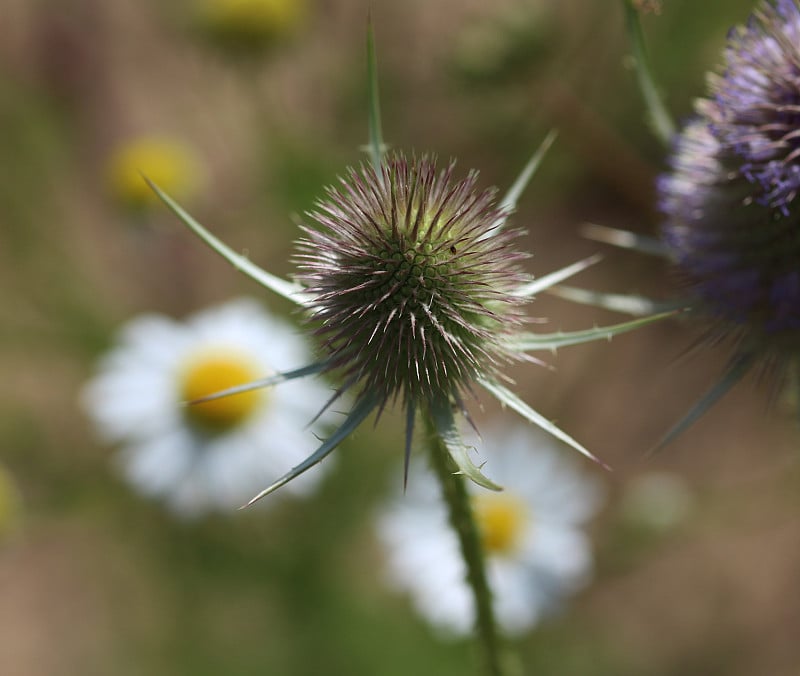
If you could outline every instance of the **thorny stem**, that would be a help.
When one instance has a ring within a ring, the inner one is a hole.
[[[431,465],[437,475],[448,510],[450,523],[458,537],[463,558],[467,568],[467,581],[471,588],[475,600],[477,637],[483,650],[486,673],[492,676],[510,676],[502,655],[502,648],[493,609],[491,591],[487,582],[483,549],[463,476],[456,474],[456,468],[449,455],[447,448],[435,432],[432,422],[427,420],[428,426]]]

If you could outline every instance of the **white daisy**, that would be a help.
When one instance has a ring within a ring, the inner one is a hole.
[[[189,516],[215,509],[225,510],[241,506],[247,499],[307,457],[319,443],[307,426],[331,394],[320,382],[295,379],[270,389],[247,392],[192,406],[183,403],[199,397],[309,363],[309,350],[300,336],[286,323],[268,314],[255,301],[238,300],[197,314],[182,323],[163,316],[149,315],[134,319],[122,329],[118,346],[102,359],[97,376],[84,389],[82,401],[104,441],[120,444],[120,466],[125,476],[136,489],[149,496],[162,498],[179,514]],[[308,472],[285,487],[290,493],[305,494],[317,484],[322,472]]]
[[[506,634],[518,634],[535,625],[543,615],[556,608],[565,596],[578,590],[589,580],[592,563],[589,539],[581,527],[599,508],[601,490],[597,482],[576,473],[562,451],[550,439],[527,427],[513,427],[485,435],[486,474],[505,488],[503,492],[492,492],[468,482],[467,487],[473,497],[473,509],[481,534],[486,556],[487,574],[499,626]],[[464,577],[466,570],[455,533],[451,529],[435,476],[420,460],[412,464],[406,495],[396,497],[381,514],[377,522],[378,534],[387,551],[387,578],[392,587],[409,592],[418,611],[437,628],[449,634],[462,635],[469,633],[474,625],[473,597]]]

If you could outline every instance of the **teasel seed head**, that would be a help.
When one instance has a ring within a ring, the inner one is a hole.
[[[496,376],[499,368],[524,355],[515,353],[504,339],[518,328],[523,319],[520,297],[511,293],[528,279],[517,266],[525,256],[512,247],[519,232],[504,227],[509,212],[495,205],[495,189],[479,190],[476,171],[459,180],[454,179],[454,162],[438,172],[435,158],[393,154],[383,161],[379,175],[370,165],[350,170],[338,187],[330,187],[303,229],[307,236],[299,242],[298,278],[306,287],[311,315],[332,369],[343,372],[345,387],[356,386],[360,392],[377,396],[382,405],[398,397],[413,405],[427,401],[456,400],[472,380]]]

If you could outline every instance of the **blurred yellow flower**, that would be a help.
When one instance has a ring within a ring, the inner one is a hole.
[[[203,173],[201,163],[189,147],[174,139],[151,136],[142,136],[122,144],[113,152],[108,165],[108,176],[109,186],[113,198],[128,208],[144,209],[160,202],[143,178],[143,174],[171,194],[181,194],[185,200],[199,190]]]
[[[290,35],[304,23],[308,13],[308,3],[304,0],[198,0],[197,19],[202,30],[213,39],[225,47],[249,51],[260,49]]]

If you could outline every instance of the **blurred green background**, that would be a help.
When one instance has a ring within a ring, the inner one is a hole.
[[[206,175],[203,187],[183,200],[189,210],[235,248],[275,273],[288,274],[297,218],[347,165],[361,160],[366,134],[364,35],[370,5],[377,38],[385,139],[394,147],[458,158],[460,169],[479,168],[483,185],[507,186],[549,129],[557,126],[561,137],[521,203],[515,222],[528,230],[529,270],[537,276],[602,249],[605,260],[575,281],[585,287],[668,296],[670,276],[650,259],[581,240],[579,224],[591,221],[653,234],[659,222],[653,206],[653,178],[664,166],[664,153],[648,132],[629,62],[621,8],[616,0],[311,1],[303,21],[259,51],[199,34],[191,0],[2,0],[0,22],[0,459],[15,492],[0,544],[0,671],[6,676],[329,674],[333,675],[475,674],[477,654],[469,641],[443,642],[379,578],[380,554],[371,530],[375,507],[400,480],[401,423],[390,416],[364,428],[338,451],[339,463],[312,499],[185,523],[130,490],[110,468],[112,450],[97,443],[77,403],[77,394],[121,322],[144,311],[180,316],[235,296],[256,295],[281,314],[291,309],[238,274],[196,240],[162,207],[137,212],[122,206],[109,188],[107,162],[116,147],[141,134],[171,137],[191,147]],[[724,352],[683,357],[697,336],[686,326],[665,323],[601,344],[571,348],[550,359],[556,370],[531,367],[516,375],[519,392],[615,468],[606,476],[609,502],[592,529],[597,553],[596,579],[565,611],[517,642],[527,675],[796,675],[800,657],[800,470],[797,463],[798,433],[780,402],[767,412],[767,391],[754,379],[739,387],[681,439],[652,459],[643,454],[711,383],[725,363]],[[643,19],[654,66],[676,118],[686,119],[731,25],[746,19],[751,0],[667,0]],[[625,515],[625,495],[637,475],[666,471],[686,482],[694,499],[689,517],[667,530],[655,530]],[[553,331],[622,320],[617,316],[542,296],[531,308]]]

